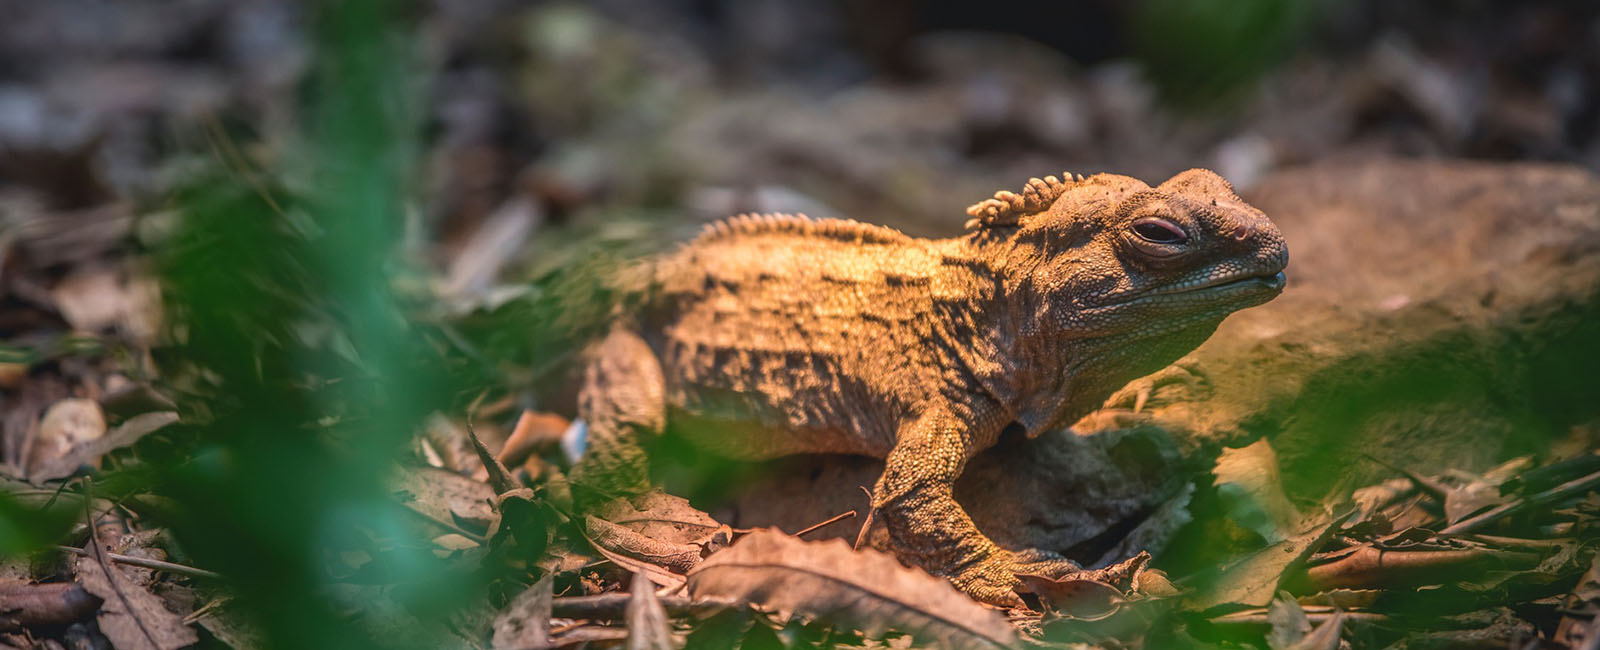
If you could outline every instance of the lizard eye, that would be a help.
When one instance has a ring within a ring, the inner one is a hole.
[[[1158,218],[1150,217],[1137,221],[1132,225],[1132,229],[1137,236],[1145,241],[1158,244],[1177,245],[1185,243],[1187,239],[1186,233],[1179,227],[1165,220]]]

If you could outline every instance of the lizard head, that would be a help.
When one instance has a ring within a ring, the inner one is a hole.
[[[1226,180],[1208,170],[1194,169],[1179,174],[1155,187],[1126,176],[1103,174],[1060,181],[1053,177],[1031,180],[1021,193],[1003,192],[968,209],[978,239],[1001,245],[1005,253],[1008,281],[1030,307],[1040,331],[1080,347],[1115,348],[1113,355],[1084,350],[1073,356],[1109,357],[1118,361],[1103,371],[1129,379],[1157,370],[1198,346],[1229,313],[1274,299],[1284,289],[1287,249],[1282,235],[1264,214],[1239,198]]]

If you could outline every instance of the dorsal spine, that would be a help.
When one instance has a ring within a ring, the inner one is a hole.
[[[774,233],[791,234],[855,242],[881,244],[903,243],[910,240],[909,236],[891,228],[845,219],[812,219],[802,214],[768,213],[761,214],[747,213],[708,224],[693,243],[702,243],[737,236]]]
[[[1052,175],[1044,178],[1030,178],[1020,194],[1007,190],[998,191],[990,198],[968,207],[966,213],[973,218],[966,223],[966,228],[1018,226],[1023,217],[1039,213],[1048,209],[1053,202],[1069,189],[1074,181],[1073,173],[1063,171],[1064,181]],[[1082,181],[1084,176],[1078,175],[1075,181]]]

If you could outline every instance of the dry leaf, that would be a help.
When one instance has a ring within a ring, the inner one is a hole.
[[[1126,600],[1121,591],[1107,583],[1089,579],[1069,577],[1058,579],[1035,575],[1017,575],[1025,588],[1030,592],[1038,595],[1047,610],[1066,618],[1085,620],[1100,620],[1115,614]]]
[[[1270,650],[1285,650],[1298,644],[1310,634],[1313,627],[1302,606],[1288,592],[1280,592],[1279,596],[1269,606],[1267,616],[1270,628],[1265,640]]]
[[[490,646],[495,650],[531,650],[553,647],[550,635],[550,624],[553,595],[552,577],[547,575],[514,598],[510,604],[496,616],[492,624],[493,634]]]
[[[74,583],[58,583],[38,584],[30,582],[8,580],[0,584],[0,629],[13,629],[18,626],[63,625],[83,619],[96,611],[102,600],[87,592],[81,585]]]
[[[1301,515],[1289,501],[1283,492],[1276,454],[1267,440],[1263,438],[1247,446],[1235,449],[1225,447],[1217,459],[1213,472],[1217,489],[1227,509],[1228,516],[1240,525],[1259,534],[1271,544],[1285,540],[1301,527]]]
[[[1342,627],[1344,619],[1344,612],[1336,610],[1330,619],[1324,622],[1309,634],[1295,644],[1286,647],[1281,650],[1337,650],[1340,646]]]
[[[1271,602],[1286,571],[1291,565],[1304,561],[1314,549],[1319,548],[1356,511],[1352,510],[1330,521],[1309,525],[1303,533],[1254,552],[1222,570],[1219,576],[1186,599],[1186,606],[1197,611],[1204,611],[1220,605],[1235,604],[1264,608]]]
[[[658,490],[627,498],[615,499],[597,508],[594,515],[604,520],[631,530],[649,538],[676,544],[702,544],[726,528],[707,514],[691,506],[687,500]]]
[[[44,464],[54,462],[68,455],[75,447],[105,436],[107,425],[99,404],[92,400],[80,398],[69,398],[57,401],[46,411],[39,424],[28,455],[27,467],[34,472]]]
[[[1455,524],[1473,515],[1493,507],[1502,505],[1508,501],[1501,493],[1498,485],[1476,478],[1459,487],[1450,489],[1445,493],[1444,510],[1448,524]]]
[[[495,517],[492,502],[496,495],[487,484],[442,468],[401,466],[391,473],[388,482],[389,489],[402,503],[435,520],[448,523],[459,521],[468,522],[481,529],[488,527]]]
[[[137,584],[123,568],[110,564],[102,565],[91,549],[90,555],[77,558],[76,569],[78,582],[89,592],[103,600],[97,619],[100,629],[118,650],[174,650],[198,642],[198,634],[184,623],[182,617],[166,609],[161,598],[150,591],[147,586]],[[105,566],[110,566],[112,574],[106,573]]]
[[[618,565],[645,576],[650,581],[665,587],[678,587],[684,584],[684,572],[699,564],[701,559],[700,547],[690,544],[676,544],[645,537],[633,531],[590,515],[584,518],[585,535],[596,549],[605,557]]]
[[[160,330],[161,319],[159,286],[154,279],[142,276],[123,277],[123,273],[108,269],[75,272],[62,279],[52,290],[52,298],[63,317],[75,330],[93,333],[114,326],[138,341],[151,341]]]
[[[31,481],[41,481],[62,478],[70,475],[83,465],[96,463],[101,456],[110,451],[133,444],[145,436],[178,421],[178,414],[170,411],[143,414],[131,418],[104,436],[74,447],[67,455],[45,462],[33,470],[30,475]]]
[[[496,458],[506,465],[514,467],[523,463],[534,452],[543,447],[553,447],[558,444],[563,434],[571,423],[567,418],[554,414],[523,410]]]
[[[872,550],[855,551],[841,539],[807,543],[772,528],[749,534],[729,548],[711,555],[687,576],[691,599],[700,602],[746,603],[784,617],[798,616],[825,620],[865,631],[871,637],[891,629],[909,633],[922,640],[946,647],[1004,646],[1015,642],[1014,629],[998,611],[985,608],[959,592],[947,582],[916,569],[906,567],[888,555]]]
[[[666,611],[655,592],[653,583],[635,574],[632,584],[630,597],[626,611],[628,634],[626,646],[628,650],[675,650],[677,645],[672,637],[670,623]]]

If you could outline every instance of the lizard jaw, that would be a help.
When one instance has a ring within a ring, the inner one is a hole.
[[[1213,278],[1200,278],[1132,295],[1110,303],[1106,306],[1124,305],[1167,296],[1183,295],[1241,293],[1260,293],[1260,300],[1256,304],[1263,303],[1281,293],[1286,284],[1286,276],[1284,272],[1278,271],[1271,274],[1235,274]]]

